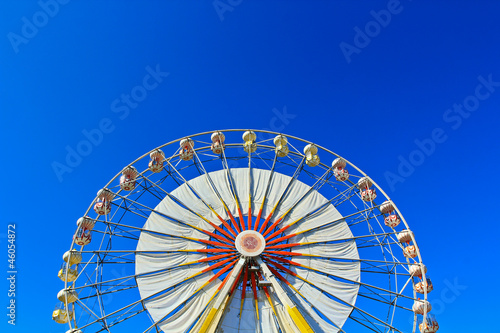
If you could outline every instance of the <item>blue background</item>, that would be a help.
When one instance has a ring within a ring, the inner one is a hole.
[[[76,221],[92,201],[97,190],[135,158],[165,142],[199,132],[230,128],[268,129],[293,135],[318,143],[347,158],[372,177],[398,205],[415,234],[436,290],[429,295],[442,332],[495,331],[499,292],[494,281],[498,281],[498,191],[500,84],[500,2],[496,1],[269,1],[248,0],[194,1],[41,1],[2,1],[0,5],[0,132],[3,183],[0,240],[1,265],[7,272],[7,224],[16,224],[17,246],[16,327],[7,324],[8,285],[4,276],[0,288],[3,309],[0,325],[3,332],[65,332],[67,328],[50,320],[62,284],[57,275],[63,253],[69,248]],[[139,94],[149,67],[167,74],[132,107],[121,101],[122,95]],[[68,150],[85,152],[68,164]],[[454,106],[466,103],[471,111],[453,112]],[[83,134],[97,130],[93,144]],[[385,18],[384,26],[376,22],[375,16]],[[393,10],[390,19],[379,12]],[[494,81],[486,88],[482,81]]]

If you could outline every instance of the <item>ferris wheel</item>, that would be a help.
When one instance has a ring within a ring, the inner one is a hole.
[[[304,332],[436,332],[439,327],[426,296],[433,288],[413,233],[397,207],[375,182],[350,162],[327,149],[297,137],[262,130],[221,130],[196,134],[172,141],[145,154],[124,168],[102,188],[78,222],[70,247],[63,257],[64,262],[58,275],[65,284],[57,296],[60,302],[52,314],[55,321],[69,326],[68,332]]]

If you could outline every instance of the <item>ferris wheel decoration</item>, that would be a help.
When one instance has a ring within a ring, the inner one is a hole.
[[[413,233],[394,203],[374,181],[346,159],[316,144],[286,134],[254,130],[220,130],[193,135],[172,141],[145,154],[124,168],[103,187],[78,222],[70,248],[63,256],[63,265],[58,274],[64,285],[57,295],[60,302],[52,314],[55,322],[69,326],[67,332],[281,332],[436,332],[439,328],[427,295],[434,289]]]

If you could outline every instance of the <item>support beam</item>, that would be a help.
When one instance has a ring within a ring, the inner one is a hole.
[[[257,257],[257,263],[259,264],[266,279],[271,282],[274,290],[280,301],[284,305],[296,327],[298,328],[301,333],[314,333],[314,332],[300,312],[296,306],[289,297],[270,270],[268,266],[264,263],[260,257]]]
[[[233,285],[236,281],[246,261],[242,256],[238,261],[229,278],[227,282],[217,296],[212,307],[209,311],[208,314],[200,328],[199,333],[214,333],[218,325],[223,312],[224,308],[223,304],[227,302],[227,297]]]

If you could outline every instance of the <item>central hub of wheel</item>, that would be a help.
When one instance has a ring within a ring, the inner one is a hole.
[[[235,243],[236,247],[240,254],[247,257],[254,257],[260,255],[263,251],[266,245],[265,239],[259,232],[252,230],[247,230],[238,234],[236,238]]]

